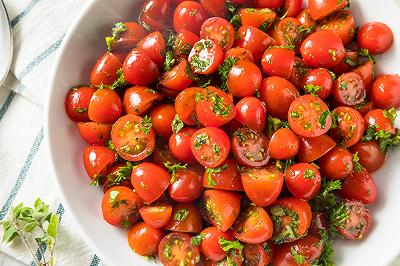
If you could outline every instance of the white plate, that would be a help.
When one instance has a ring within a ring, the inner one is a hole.
[[[50,163],[53,167],[53,176],[67,208],[74,216],[81,235],[100,257],[110,265],[146,265],[151,263],[145,261],[130,250],[126,238],[126,232],[107,224],[102,218],[100,205],[103,194],[101,190],[88,186],[89,182],[82,164],[82,151],[85,146],[79,135],[75,125],[66,116],[64,106],[64,99],[68,89],[76,85],[88,83],[88,74],[94,62],[105,50],[104,37],[108,35],[113,24],[119,21],[135,20],[139,5],[138,1],[128,0],[111,1],[107,0],[92,0],[66,36],[55,65],[48,92],[45,120],[45,134],[50,156]],[[373,266],[388,265],[400,252],[400,177],[399,173],[400,150],[391,154],[383,169],[374,175],[379,188],[379,201],[371,207],[374,218],[374,226],[368,237],[364,241],[358,242],[341,241],[336,244],[337,254],[337,265],[355,266],[353,265]],[[381,21],[387,23],[394,31],[396,37],[400,36],[399,18],[400,14],[400,6],[391,0],[352,0],[352,7],[358,24],[369,21]],[[390,52],[378,59],[378,72],[400,72],[400,47],[396,42]]]

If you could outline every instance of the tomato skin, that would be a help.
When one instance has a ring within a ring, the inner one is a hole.
[[[341,63],[345,55],[345,52],[343,44],[338,34],[333,31],[328,29],[324,29],[311,34],[304,40],[301,46],[301,53],[303,58],[308,65],[314,68],[326,68],[331,69],[335,67]]]
[[[178,32],[177,31],[176,40],[173,48],[176,55],[179,56],[184,55],[188,55],[190,51],[196,42],[200,41],[200,39],[197,35],[190,31],[185,29],[183,29]]]
[[[159,229],[165,226],[169,221],[172,215],[172,206],[167,203],[162,203],[160,204],[159,204],[147,206],[142,207],[139,211],[140,214],[142,218],[146,223],[155,228]]]
[[[197,35],[200,33],[201,26],[208,16],[207,12],[201,4],[194,1],[182,1],[176,8],[174,12],[173,19],[173,25],[176,32],[177,32],[183,29],[187,29]]]
[[[298,14],[297,18],[301,24],[304,28],[310,28],[315,26],[315,22],[311,16],[310,12],[308,8],[305,9],[304,9]]]
[[[86,142],[91,145],[104,145],[110,138],[112,125],[108,124],[104,124],[93,122],[81,122],[77,124],[78,129],[81,136],[85,141]]]
[[[297,159],[301,162],[309,163],[314,161],[320,158],[327,153],[336,146],[335,140],[326,135],[322,135],[314,138],[306,138],[300,137],[300,144],[299,151],[297,154]]]
[[[127,30],[119,36],[119,38],[113,42],[112,41],[111,48],[113,51],[120,52],[129,51],[135,47],[139,41],[145,37],[147,32],[146,31],[141,25],[135,22],[126,22],[122,23],[127,27]]]
[[[396,108],[400,107],[400,75],[385,74],[377,77],[373,83],[372,90],[371,88],[370,95],[371,99],[373,102],[375,107],[385,109],[389,109],[393,107]]]
[[[159,135],[165,140],[169,140],[169,139],[173,133],[171,125],[174,118],[176,114],[175,110],[174,105],[170,104],[162,104],[153,108],[149,114],[150,117],[152,122],[152,127],[154,131],[157,135]]]
[[[225,17],[227,12],[226,9],[226,4],[225,0],[200,0],[201,5],[205,8],[210,15],[216,17]]]
[[[77,122],[86,122],[90,121],[88,115],[88,110],[91,98],[96,90],[94,88],[86,87],[78,87],[72,89],[68,91],[65,101],[66,112],[68,116],[72,121]]]
[[[181,58],[178,64],[173,67],[170,71],[164,73],[160,82],[161,85],[171,90],[176,91],[181,91],[187,88],[192,84],[193,80],[188,77],[186,73],[186,70],[188,66],[188,62],[185,58]]]
[[[223,260],[227,255],[225,251],[223,251],[219,243],[219,239],[223,238],[226,240],[233,241],[234,239],[231,232],[230,231],[224,232],[219,231],[217,227],[209,227],[201,231],[204,235],[200,245],[200,248],[202,253],[206,258],[216,262]]]
[[[90,119],[95,122],[102,123],[113,123],[119,118],[122,113],[122,103],[120,98],[117,93],[113,90],[104,88],[106,89],[100,89],[95,92],[92,97],[88,109],[88,115]]]
[[[345,147],[349,147],[354,145],[362,138],[365,128],[365,124],[361,115],[358,111],[350,107],[338,107],[333,111],[338,117],[338,123],[337,127],[330,132],[331,136],[337,141],[335,142],[341,143]]]
[[[196,129],[190,128],[184,128],[177,133],[172,134],[172,135],[169,140],[169,149],[174,157],[183,163],[193,164],[193,163],[197,162],[196,159],[193,154],[190,147],[191,141],[191,137],[196,131]]]
[[[284,10],[286,10],[286,16],[289,17],[295,17],[299,15],[302,10],[302,6],[303,2],[302,0],[285,0],[285,5]]]
[[[345,200],[344,203],[348,211],[347,212],[349,216],[343,228],[337,228],[337,229],[341,235],[350,240],[360,240],[367,235],[370,229],[372,222],[372,217],[369,211],[363,203],[356,201]]]
[[[260,99],[266,103],[267,113],[273,116],[283,120],[287,120],[288,112],[291,104],[296,98],[300,96],[299,92],[295,86],[287,80],[280,77],[268,77],[262,81],[260,92]]]
[[[177,203],[173,208],[172,215],[170,220],[163,229],[177,232],[192,233],[200,233],[202,229],[202,220],[200,212],[198,208],[195,204],[191,203]],[[178,218],[178,213],[182,211],[184,211],[188,214],[182,219]]]
[[[142,27],[143,27],[150,31],[162,31],[164,28],[164,24],[161,20],[157,20],[151,17],[146,13],[145,12],[141,12],[138,18],[138,21]]]
[[[250,244],[260,244],[268,240],[272,237],[273,229],[273,224],[271,219],[266,211],[261,207],[251,206],[248,208],[239,215],[233,227],[233,234],[235,238],[243,242]]]
[[[365,85],[366,90],[369,91],[370,91],[374,78],[374,63],[368,60],[364,63],[358,66],[351,71],[359,75],[363,81]]]
[[[340,195],[346,199],[355,200],[359,201],[365,204],[370,204],[376,201],[377,197],[377,188],[373,178],[364,168],[361,172],[354,171],[349,177],[345,179],[342,185],[342,189],[340,191]]]
[[[284,4],[284,0],[253,0],[255,7],[260,8],[272,8],[270,9],[278,8],[282,7]]]
[[[237,112],[235,118],[238,121],[243,125],[247,127],[256,131],[261,132],[265,129],[266,125],[267,115],[266,108],[258,98],[254,97],[244,97],[236,104],[236,108]]]
[[[381,54],[389,50],[392,45],[394,39],[392,30],[384,23],[376,22],[370,22],[365,24],[359,29],[357,38],[357,42],[360,47],[366,49],[372,54]]]
[[[142,201],[138,196],[132,189],[122,186],[117,186],[109,189],[104,195],[102,201],[102,212],[104,220],[113,226],[117,226],[125,228],[130,228],[139,218],[139,210],[143,205]],[[113,193],[114,195],[110,194]]]
[[[262,74],[258,66],[253,63],[249,61],[240,60],[232,66],[228,74],[227,82],[227,86],[232,95],[236,97],[249,97],[254,95],[259,89],[261,85],[262,78]]]
[[[166,52],[166,43],[164,38],[162,34],[158,31],[154,32],[153,32],[146,36],[137,44],[137,48],[141,50],[147,54],[154,63],[158,65],[159,68],[162,68],[164,63],[164,56]]]
[[[224,56],[224,60],[225,60],[230,57],[231,57],[237,60],[237,61],[244,60],[252,62],[254,62],[254,58],[251,52],[247,49],[239,47],[235,47],[226,51]]]
[[[211,188],[223,190],[236,191],[243,191],[243,187],[239,170],[238,171],[237,165],[234,161],[228,158],[221,166],[218,171],[214,171],[210,172],[207,168],[204,173],[203,180],[203,186],[207,188]],[[216,169],[211,169],[214,170]]]
[[[269,143],[268,151],[271,157],[275,159],[283,160],[291,158],[295,156],[298,152],[300,144],[300,141],[296,134],[291,130],[287,128],[281,128],[273,134]]]
[[[265,50],[269,47],[275,44],[275,41],[268,35],[262,31],[254,27],[248,26],[241,26],[238,31],[238,36],[241,36],[235,41],[235,46],[247,49],[252,53],[254,58],[254,62],[259,63]]]
[[[286,48],[272,47],[265,51],[262,58],[261,62],[264,73],[270,76],[278,76],[287,79],[289,79],[292,73],[294,65],[294,59],[295,53],[291,50]]]
[[[134,167],[132,171],[131,178],[131,182],[135,190],[138,195],[146,204],[150,204],[158,199],[164,192],[168,188],[170,180],[170,174],[166,170],[155,164],[147,162],[144,162]]]
[[[384,163],[386,159],[387,154],[382,152],[380,148],[379,143],[376,141],[365,141],[367,142],[360,141],[350,149],[352,153],[357,153],[359,158],[359,163],[365,168],[367,172],[372,173],[378,170]]]
[[[215,41],[219,43],[224,51],[228,50],[233,46],[235,38],[235,31],[232,25],[226,20],[222,18],[218,17],[213,17],[208,19],[202,24],[200,34],[201,39],[210,39]]]
[[[124,109],[127,114],[138,115],[142,115],[146,113],[150,109],[154,103],[163,99],[161,95],[154,90],[149,87],[139,86],[133,86],[135,87],[128,88],[125,92],[123,100]]]
[[[327,0],[323,1],[317,0],[310,0],[308,3],[308,8],[310,12],[311,17],[315,20],[318,20],[331,14],[337,10],[342,9],[348,5],[348,1],[346,0],[341,1],[333,0]]]
[[[250,244],[246,244],[243,249],[244,263],[245,266],[262,266],[269,265],[272,263],[273,259],[273,251],[271,243],[267,242],[262,245],[256,244],[257,245]]]
[[[283,186],[284,178],[283,174],[279,172],[272,166],[270,166],[263,168],[251,168],[241,174],[241,177],[244,190],[249,199],[253,202],[258,206],[265,207],[270,205],[275,202],[279,195],[281,191]]]
[[[191,235],[186,233],[180,233],[174,232],[165,236],[161,241],[158,249],[158,253],[161,263],[166,266],[184,265],[191,266],[195,266],[200,260],[200,250],[198,246],[191,245]],[[171,252],[166,252],[166,250],[171,250]],[[166,257],[166,254],[171,255]]]
[[[317,69],[315,69],[308,71],[308,72],[304,79],[304,86],[311,85],[318,86],[320,90],[316,93],[319,98],[324,99],[325,99],[331,95],[333,89],[334,83],[332,76],[328,70],[321,68]]]
[[[242,25],[245,26],[251,26],[255,28],[259,28],[263,23],[268,23],[267,28],[271,26],[274,21],[276,17],[276,13],[270,9],[268,8],[255,9],[253,8],[241,8],[239,12],[241,19]]]
[[[197,87],[192,87],[186,89],[182,91],[176,96],[175,103],[175,108],[176,112],[181,120],[187,125],[196,125],[196,118],[197,120],[196,111],[196,92],[200,92],[204,89]]]
[[[83,154],[83,160],[85,169],[90,179],[94,181],[99,178],[106,174],[110,167],[115,164],[115,153],[109,149],[103,146],[89,146],[84,149]]]
[[[129,231],[128,234],[128,242],[131,249],[136,253],[142,256],[153,256],[157,254],[159,244],[163,237],[163,232],[160,230],[152,227],[144,222],[135,224]]]
[[[374,126],[376,127],[375,131],[377,132],[381,130],[383,130],[392,133],[390,134],[395,134],[396,130],[392,122],[389,118],[385,116],[384,110],[380,109],[375,109],[370,111],[364,116],[364,120],[366,124],[366,127],[370,126]]]
[[[170,0],[148,0],[144,2],[142,6],[142,12],[155,20],[162,21],[166,20],[171,14],[170,15],[171,5]]]
[[[171,184],[168,189],[170,196],[174,201],[184,203],[188,202],[192,202],[200,197],[203,192],[203,187],[202,185],[203,179],[202,175],[197,174],[195,171],[189,170],[176,170],[175,174],[174,182],[171,181]]]
[[[352,173],[354,169],[353,157],[351,153],[346,149],[338,146],[334,148],[321,158],[319,160],[318,164],[320,168],[321,173],[327,178],[333,180],[337,180],[344,179]]]
[[[123,67],[123,73],[126,81],[131,84],[141,86],[150,84],[156,81],[159,76],[159,71],[157,66],[146,53],[139,49],[135,48],[128,54],[124,62]]]
[[[91,85],[98,86],[102,84],[105,85],[112,85],[118,77],[118,70],[123,67],[121,63],[115,55],[107,51],[102,57],[98,59],[96,63],[93,67],[90,74],[90,81]]]
[[[299,163],[291,166],[286,170],[285,175],[285,182],[289,190],[294,197],[300,199],[306,200],[310,200],[315,197],[318,193],[320,189],[321,183],[321,175],[317,167],[313,165],[305,163]]]
[[[273,30],[272,29],[271,35],[276,41],[278,45],[282,46],[286,46],[293,45],[295,46],[294,50],[298,53],[300,45],[303,38],[302,34],[300,34],[300,29],[301,25],[298,19],[293,17],[287,17],[277,22],[277,23]]]
[[[204,208],[203,213],[207,221],[208,221],[216,227],[222,232],[225,232],[232,226],[240,212],[241,198],[239,194],[232,192],[220,190],[208,190],[204,192],[203,197]]]
[[[356,31],[356,27],[353,15],[352,15],[351,11],[347,10],[343,10],[336,13],[332,16],[321,22],[321,23],[318,28],[325,29],[329,29],[336,32],[340,37],[342,39],[343,45],[348,45],[353,39],[354,35]]]
[[[344,74],[337,78],[333,91],[333,95],[336,101],[343,105],[354,106],[361,103],[365,100],[366,96],[366,89],[362,78],[357,74],[353,72],[349,72]]]

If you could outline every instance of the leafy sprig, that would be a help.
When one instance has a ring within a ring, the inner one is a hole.
[[[395,135],[391,133],[391,132],[383,130],[377,130],[377,126],[373,125],[369,125],[369,126],[363,138],[363,142],[374,140],[378,141],[379,142],[381,151],[385,153],[388,149],[390,147],[392,148],[399,145],[400,143],[400,130],[396,129]]]

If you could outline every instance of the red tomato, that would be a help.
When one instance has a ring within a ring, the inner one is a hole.
[[[266,109],[264,105],[258,98],[254,97],[245,97],[240,100],[236,105],[237,112],[235,118],[238,121],[244,126],[245,126],[256,131],[261,132],[265,129],[266,125],[267,115]]]
[[[301,29],[301,25],[298,19],[296,18],[290,17],[286,17],[279,21],[278,21],[276,25],[272,31],[271,36],[276,40],[277,44],[281,45],[282,46],[289,46],[294,45],[295,47],[295,51],[298,52],[303,36],[300,31]]]
[[[129,114],[120,118],[113,126],[111,134],[111,138],[117,153],[126,160],[133,161],[138,161],[142,160],[150,155],[154,149],[155,145],[155,136],[154,132],[152,128],[146,128],[149,126],[144,119],[138,116]]]
[[[242,185],[240,173],[235,162],[231,159],[227,159],[222,165],[216,168],[207,168],[204,174],[203,181],[203,186],[207,188],[211,188],[224,190],[239,191],[243,191],[243,187]]]
[[[336,143],[329,136],[325,135],[321,135],[321,136],[313,138],[304,138],[300,137],[300,143],[299,152],[297,153],[297,157],[299,161],[300,162],[304,162],[309,163],[314,161],[318,159],[327,153],[336,146]]]
[[[283,13],[288,17],[295,17],[299,15],[302,10],[302,6],[303,2],[302,0],[285,0],[285,3],[284,10],[287,10]]]
[[[400,107],[400,75],[385,74],[377,77],[373,83],[372,90],[371,88],[370,95],[371,99],[373,102],[375,107],[385,109],[389,109],[393,107],[396,108]]]
[[[190,52],[192,48],[196,42],[200,41],[200,38],[195,34],[188,30],[184,29],[182,29],[177,33],[176,38],[173,49],[177,57],[178,56],[185,55],[189,55]]]
[[[166,43],[164,38],[162,34],[158,31],[151,33],[145,37],[137,44],[137,48],[141,50],[147,54],[153,62],[157,64],[159,68],[162,68],[164,64],[164,58],[166,51]]]
[[[318,164],[320,168],[321,172],[326,178],[334,180],[343,179],[347,177],[352,173],[354,169],[353,156],[347,149],[337,146],[330,151],[319,160]]]
[[[337,33],[333,31],[328,29],[324,29],[313,33],[304,40],[301,46],[301,53],[303,58],[308,65],[314,68],[326,68],[331,69],[335,67],[341,63],[345,55],[344,47],[342,41],[340,37]]]
[[[235,31],[232,25],[226,20],[222,18],[218,17],[213,17],[208,19],[202,24],[200,34],[201,39],[210,39],[215,41],[219,43],[223,50],[226,51],[230,49],[233,45],[235,38]]]
[[[169,149],[168,144],[164,143],[162,139],[158,138],[156,143],[154,152],[152,158],[153,162],[157,164],[162,167],[165,167],[165,163],[168,162],[173,165],[179,163],[179,162],[172,154]]]
[[[361,202],[355,201],[346,200],[344,201],[349,217],[346,221],[345,225],[342,227],[337,227],[338,232],[347,239],[354,240],[359,240],[365,237],[369,231],[372,223],[372,217],[368,209]]]
[[[154,20],[163,21],[169,18],[171,9],[171,5],[170,0],[148,0],[143,3],[141,12],[143,15],[143,13],[154,19]]]
[[[337,78],[335,85],[333,89],[333,95],[338,103],[349,106],[354,106],[361,103],[365,100],[366,96],[366,89],[362,78],[357,74],[353,72],[349,72],[344,74]]]
[[[213,40],[201,40],[195,43],[189,55],[189,63],[193,71],[198,74],[210,74],[216,72],[223,61],[223,52],[222,48],[219,43]]]
[[[297,17],[297,18],[303,27],[304,28],[313,29],[315,26],[315,22],[312,18],[310,12],[308,8],[304,9],[303,9]]]
[[[122,186],[117,186],[111,188],[104,194],[102,202],[102,211],[104,220],[110,224],[115,226],[119,226],[125,228],[130,228],[139,218],[139,210],[143,205],[142,201],[138,196],[132,189]]]
[[[236,97],[249,97],[254,95],[260,88],[262,80],[262,74],[258,66],[249,61],[241,60],[234,64],[228,73],[227,82],[227,86],[232,95]]]
[[[224,0],[200,0],[200,2],[205,9],[206,9],[209,14],[215,17],[225,17],[227,12],[226,5],[226,1]]]
[[[262,266],[269,265],[272,263],[273,259],[273,254],[270,243],[267,242],[262,245],[258,245],[246,244],[243,250],[244,261],[244,265],[250,266]]]
[[[159,245],[158,252],[159,257],[162,264],[166,266],[174,266],[178,265],[195,266],[200,260],[200,250],[198,246],[191,245],[191,235],[184,233],[174,233],[169,234],[163,238]]]
[[[347,199],[360,201],[365,204],[370,204],[376,201],[377,195],[377,188],[373,178],[364,168],[361,172],[354,171],[349,177],[344,180],[342,184],[342,188],[340,191],[341,196]]]
[[[202,239],[200,246],[202,254],[208,259],[213,260],[211,261],[217,262],[223,260],[227,255],[225,251],[223,251],[219,242],[222,238],[229,241],[233,241],[234,239],[231,232],[223,232],[219,231],[217,227],[208,227],[202,231],[203,236]]]
[[[239,12],[241,20],[243,26],[251,26],[255,28],[260,28],[261,25],[263,25],[262,27],[266,29],[267,29],[272,25],[275,20],[276,16],[275,12],[268,8],[255,9],[253,8],[242,8]]]
[[[265,135],[261,132],[257,132],[249,128],[239,128],[234,132],[233,137],[231,142],[232,152],[238,162],[243,165],[251,167],[259,167],[267,165],[271,155],[268,154],[268,148],[269,142]]]
[[[329,29],[337,33],[340,37],[342,39],[343,45],[347,45],[352,42],[354,35],[356,31],[356,27],[354,19],[352,14],[351,11],[347,10],[342,10],[329,17],[325,20],[320,23],[319,28],[322,29]]]
[[[287,79],[289,79],[292,73],[294,65],[294,59],[295,53],[291,50],[286,48],[278,47],[272,47],[265,51],[263,55],[261,62],[264,73],[270,76],[278,76]]]
[[[139,86],[136,86],[129,88],[125,91],[123,101],[125,111],[127,114],[138,115],[142,115],[146,113],[150,109],[154,103],[162,100],[163,98],[159,93],[149,87]]]
[[[69,90],[65,100],[65,104],[66,112],[68,116],[72,121],[77,122],[85,122],[90,121],[88,115],[88,110],[91,98],[96,90],[94,88],[86,87],[77,87]]]
[[[206,167],[212,168],[216,167],[220,165],[225,161],[229,154],[230,148],[230,142],[229,138],[226,133],[222,130],[218,128],[207,127],[198,130],[192,135],[191,140],[191,149],[194,156],[198,162],[202,165]]]
[[[359,163],[365,168],[367,172],[372,173],[379,169],[382,166],[386,159],[386,153],[382,152],[380,148],[379,143],[376,141],[365,141],[367,142],[360,141],[350,149],[352,153],[357,153],[357,154],[359,158]]]
[[[91,85],[97,86],[104,85],[112,85],[118,77],[118,70],[122,68],[122,65],[118,58],[113,54],[107,51],[102,57],[98,59],[96,63],[92,69],[90,75],[90,81]]]
[[[237,193],[220,190],[206,190],[203,195],[203,200],[204,208],[203,213],[207,221],[208,221],[220,230],[220,231],[225,232],[232,226],[240,212],[241,196]]]
[[[148,31],[162,31],[164,28],[164,24],[162,20],[157,20],[149,16],[147,13],[141,12],[138,18],[138,21],[142,27],[146,29]]]
[[[275,8],[277,9],[283,7],[284,3],[285,0],[253,0],[255,7],[260,8]]]
[[[300,145],[300,141],[296,134],[291,130],[287,128],[281,128],[273,134],[269,143],[268,151],[270,156],[275,159],[284,160],[294,157],[297,153]]]
[[[132,184],[136,192],[139,196],[146,204],[150,204],[156,200],[162,195],[169,185],[171,177],[169,173],[166,170],[155,164],[147,162],[144,162],[134,167],[133,171],[132,169],[131,180]]]
[[[236,46],[247,49],[253,54],[255,62],[260,62],[263,54],[266,49],[275,44],[275,40],[268,35],[262,31],[256,28],[249,26],[241,26],[238,31],[238,37],[235,43],[235,47]]]
[[[305,77],[304,80],[304,89],[307,93],[314,92],[315,92],[318,97],[322,99],[327,99],[325,98],[329,97],[332,92],[334,84],[333,78],[331,73],[328,70],[321,68],[317,69],[314,69],[309,71]]]
[[[353,67],[354,67],[358,64],[359,58],[358,52],[349,50],[346,51],[343,59],[336,67],[332,68],[332,71],[338,75],[351,71]]]
[[[177,32],[183,29],[186,29],[198,35],[200,32],[201,26],[208,16],[207,12],[201,4],[194,1],[182,1],[176,8],[174,12],[173,21],[173,25],[176,32]]]
[[[320,136],[324,134],[331,128],[332,120],[328,106],[319,98],[313,95],[305,95],[297,98],[293,101],[289,109],[288,114],[288,119],[290,127],[295,133],[301,136],[306,137],[315,137]]]
[[[116,186],[124,186],[129,188],[133,188],[131,184],[130,177],[130,175],[131,171],[127,169],[127,165],[125,164],[118,164],[111,167],[111,168],[108,172],[106,177],[104,181],[103,190],[104,193],[109,189]]]
[[[270,215],[274,225],[274,233],[272,239],[275,244],[280,244],[292,242],[302,237],[307,231],[311,224],[312,214],[310,205],[305,201],[294,198],[281,198],[274,203],[269,210]],[[289,226],[294,235],[288,235],[286,232]]]
[[[188,202],[192,202],[200,197],[203,192],[203,188],[202,184],[203,176],[190,169],[178,170],[174,172],[168,191],[171,198],[172,199],[177,202],[181,202],[185,203]]]
[[[334,0],[326,0],[322,1],[318,0],[309,0],[308,4],[308,8],[310,12],[310,14],[314,20],[318,20],[331,14],[340,9],[342,9],[346,7],[349,3],[347,0],[340,1]]]
[[[250,206],[246,210],[241,212],[233,226],[233,234],[235,238],[243,242],[250,244],[260,244],[268,240],[272,237],[273,229],[273,224],[271,219],[266,211],[262,207]]]
[[[196,159],[193,154],[190,147],[191,143],[191,139],[192,135],[196,132],[196,129],[190,128],[184,128],[177,133],[172,134],[171,138],[169,140],[169,149],[174,157],[183,163],[193,164],[193,163],[197,162]]]
[[[110,138],[112,125],[108,124],[104,124],[93,122],[81,122],[77,124],[79,132],[81,136],[88,144],[93,145],[104,145]]]
[[[197,120],[196,111],[196,93],[199,93],[204,89],[196,87],[192,87],[184,90],[177,95],[175,101],[175,108],[176,112],[181,120],[186,124],[189,125],[196,125]]]
[[[267,113],[272,116],[276,117],[283,120],[287,120],[288,111],[292,102],[301,95],[294,85],[287,80],[280,77],[268,77],[262,81],[260,92],[260,99],[266,103]]]
[[[95,92],[92,97],[88,109],[88,115],[90,119],[95,122],[102,123],[113,123],[119,118],[122,113],[122,103],[120,98],[117,93],[113,90],[104,88],[106,89],[100,89]]]
[[[147,85],[152,83],[156,81],[159,76],[159,71],[157,66],[145,52],[141,50],[135,48],[128,54],[124,62],[123,67],[123,72],[125,80],[129,83],[135,85]]]
[[[225,52],[224,59],[225,60],[230,57],[234,58],[236,61],[243,60],[254,62],[254,58],[251,52],[247,49],[239,47],[234,47]]]
[[[202,220],[200,212],[198,208],[192,203],[178,203],[173,208],[172,215],[170,220],[163,229],[177,232],[196,233],[200,233],[202,229]]]
[[[366,91],[370,91],[374,78],[374,63],[369,60],[364,63],[358,66],[351,71],[359,75],[362,79],[366,89],[368,90]]]
[[[392,31],[386,24],[378,22],[370,22],[365,24],[359,29],[357,38],[357,42],[360,47],[366,49],[372,54],[380,54],[385,52],[390,49],[392,45],[394,37]]]
[[[390,117],[386,114],[384,110],[380,109],[375,109],[370,111],[364,116],[364,120],[366,124],[366,127],[370,126],[374,126],[376,132],[383,130],[392,134],[395,134],[396,130],[394,126],[394,122],[391,117]]]
[[[286,170],[285,175],[285,182],[289,190],[294,197],[305,200],[309,200],[315,197],[318,193],[320,189],[321,183],[321,175],[317,167],[313,165],[306,163],[299,163],[291,166]]]
[[[304,60],[298,57],[295,57],[295,61],[291,77],[289,79],[290,82],[298,88],[303,88],[304,82],[305,77],[310,69],[309,68],[306,64]]]
[[[360,113],[356,110],[352,108],[348,107],[338,107],[332,112],[337,118],[337,127],[331,131],[331,136],[335,139],[337,143],[341,143],[345,147],[349,147],[354,145],[361,139],[365,129],[364,121]]]
[[[83,160],[86,171],[91,180],[95,181],[105,175],[113,164],[115,164],[116,157],[114,152],[107,148],[103,146],[89,146],[84,149],[83,154]]]
[[[144,222],[141,222],[136,224],[129,230],[128,235],[128,242],[131,249],[138,254],[142,256],[153,256],[157,254],[159,244],[163,237],[163,233],[161,230],[154,228],[150,225],[149,225]]]
[[[173,133],[171,125],[174,119],[176,114],[175,110],[174,105],[170,104],[162,104],[153,108],[149,114],[149,116],[151,119],[152,123],[152,127],[154,131],[157,135],[159,135],[165,140],[169,140],[169,139]]]
[[[309,234],[312,235],[319,237],[320,237],[320,231],[328,229],[328,217],[326,213],[324,212],[313,212],[312,215],[312,219],[310,227],[308,231]]]
[[[248,198],[258,206],[264,207],[269,205],[276,201],[282,189],[283,184],[284,180],[283,174],[279,172],[272,166],[264,168],[252,168],[248,169],[241,173],[241,177],[244,190]]]
[[[139,211],[142,218],[145,222],[155,228],[161,228],[165,226],[169,221],[172,215],[172,206],[167,203],[159,203],[161,204],[151,205],[147,205],[141,208]]]
[[[110,39],[106,39],[107,41],[108,49],[119,52],[125,51],[129,51],[134,48],[139,41],[146,36],[146,30],[142,26],[135,22],[124,22],[121,24],[117,23],[113,28],[113,32],[120,32],[120,29],[125,27],[126,30],[115,36],[119,36],[116,38],[111,37]]]
[[[177,91],[181,91],[185,89],[191,85],[193,81],[187,74],[188,61],[184,58],[181,58],[178,64],[173,67],[170,71],[166,72],[162,75],[162,79],[160,82],[161,85],[171,90]]]

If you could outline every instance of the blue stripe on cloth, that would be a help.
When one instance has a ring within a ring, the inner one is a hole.
[[[90,266],[98,266],[100,262],[100,258],[96,255],[95,254],[91,262]]]
[[[22,19],[34,8],[37,3],[41,1],[42,0],[32,0],[26,7],[23,11],[19,13],[16,17],[12,19],[10,23],[12,28],[14,28],[19,22]]]
[[[3,220],[4,218],[7,214],[24,181],[33,161],[43,139],[43,128],[41,128],[33,143],[33,144],[29,153],[14,185],[9,196],[8,197],[3,207],[1,208],[0,213],[0,220]]]
[[[14,91],[11,91],[5,101],[0,109],[0,122],[9,108],[16,94]]]
[[[17,75],[17,79],[22,79],[28,74],[38,65],[43,61],[49,56],[55,52],[60,46],[65,35],[64,33],[58,40],[49,46],[46,50],[41,53],[28,64],[22,72]]]

